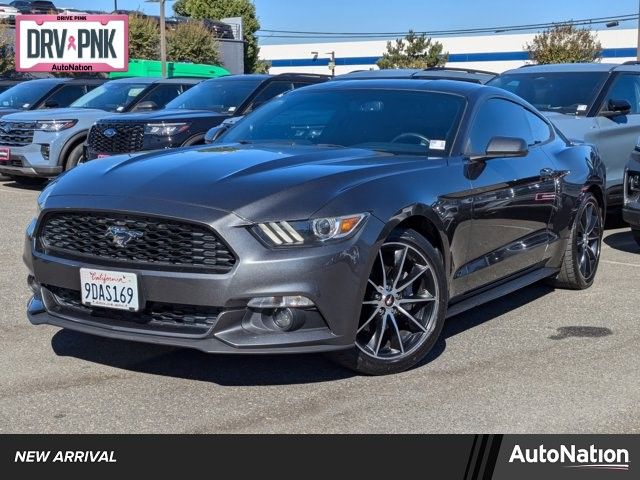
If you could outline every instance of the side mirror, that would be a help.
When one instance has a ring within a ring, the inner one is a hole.
[[[626,100],[619,100],[611,99],[607,102],[606,109],[600,112],[600,115],[609,118],[619,116],[628,115],[631,111],[631,107],[630,103]]]
[[[133,111],[150,111],[157,110],[160,108],[159,107],[155,102],[151,101],[143,101],[134,107]]]
[[[204,140],[205,144],[212,144],[224,134],[230,127],[224,124],[209,129],[205,135]]]
[[[59,103],[57,101],[50,99],[48,100],[46,100],[44,104],[44,108],[57,108],[59,107]]]
[[[523,157],[528,154],[528,144],[524,139],[512,137],[502,137],[498,136],[492,138],[488,144],[484,155],[474,156],[471,157],[472,160],[487,160],[495,158]]]

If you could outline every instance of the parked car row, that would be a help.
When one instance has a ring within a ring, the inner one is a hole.
[[[213,353],[262,353],[327,352],[338,362],[363,374],[387,374],[409,369],[424,359],[437,343],[446,318],[545,278],[560,288],[585,289],[593,284],[599,263],[607,202],[606,169],[596,146],[571,140],[532,104],[505,89],[482,85],[492,74],[439,69],[425,72],[395,72],[396,78],[365,72],[333,81],[321,76],[300,75],[227,77],[199,83],[152,112],[134,113],[123,100],[102,106],[87,139],[85,164],[51,181],[38,198],[39,216],[28,226],[24,254],[33,295],[28,306],[29,321],[115,338],[194,348]],[[109,81],[76,101],[71,109],[22,113],[4,116],[0,128],[13,132],[17,122],[40,126],[46,113],[58,135],[75,128],[92,99],[117,84]],[[202,136],[211,125],[210,144],[176,148]],[[46,144],[38,129],[34,151]],[[467,81],[437,80],[454,75]]]
[[[250,75],[206,80],[191,78],[156,79],[152,78],[125,78],[106,82],[99,79],[54,79],[36,80],[22,83],[0,94],[0,172],[23,184],[39,179],[53,177],[85,161],[121,153],[139,153],[160,149],[201,144],[207,131],[228,118],[244,115],[279,94],[289,90],[327,80],[328,76],[316,75],[293,74],[276,76],[262,75]]]

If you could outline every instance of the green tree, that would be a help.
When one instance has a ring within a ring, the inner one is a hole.
[[[167,57],[169,61],[180,62],[186,62],[206,64],[219,64],[218,43],[216,39],[212,37],[210,30],[199,22],[192,21],[179,24],[174,30],[169,32],[167,36]]]
[[[540,64],[591,62],[596,62],[601,60],[602,47],[595,33],[585,28],[580,28],[570,24],[564,24],[555,26],[535,36],[532,42],[525,45],[525,49],[529,54],[530,59]]]
[[[255,34],[260,28],[260,24],[256,14],[255,5],[249,0],[177,0],[174,4],[174,12],[178,15],[191,17],[197,19],[210,19],[219,20],[223,18],[234,17],[242,17],[244,30],[243,35],[245,44],[244,55],[245,73],[253,73],[257,69],[262,68],[258,58],[259,54],[258,40]]]
[[[426,68],[431,67],[444,66],[448,59],[448,52],[443,53],[443,46],[439,41],[432,42],[432,39],[423,34],[418,35],[411,29],[405,38],[396,39],[395,43],[387,42],[387,50],[378,61],[377,64],[380,69],[415,68]]]
[[[15,56],[12,37],[12,33],[4,23],[0,23],[0,75],[6,75],[15,72]]]
[[[154,19],[137,14],[133,14],[129,16],[129,57],[132,59],[138,59],[157,60],[159,57],[159,25]]]

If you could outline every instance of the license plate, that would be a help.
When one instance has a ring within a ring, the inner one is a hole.
[[[4,147],[0,147],[0,162],[4,162],[5,163],[9,161],[10,159],[10,148]]]
[[[80,275],[82,294],[82,303],[89,306],[110,308],[120,310],[135,311],[139,311],[139,293],[137,275],[132,273],[81,268]]]

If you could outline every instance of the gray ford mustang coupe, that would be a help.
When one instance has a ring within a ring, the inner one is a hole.
[[[258,109],[224,133],[215,144],[132,157],[120,156],[86,164],[59,177],[40,194],[38,217],[28,226],[24,254],[33,295],[27,308],[30,321],[113,338],[195,348],[206,352],[243,354],[325,352],[344,365],[364,374],[384,374],[402,371],[419,363],[436,343],[446,318],[547,277],[563,288],[582,289],[592,285],[599,261],[603,223],[604,166],[591,146],[571,144],[529,104],[505,90],[462,82],[405,80],[355,81],[316,85],[288,93]]]

